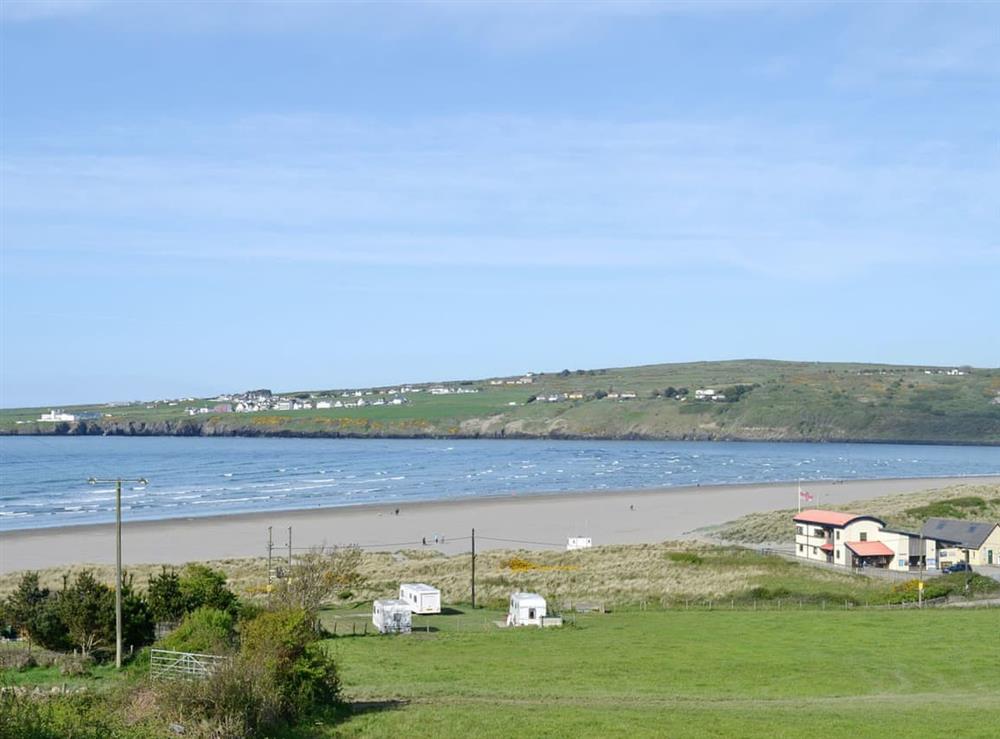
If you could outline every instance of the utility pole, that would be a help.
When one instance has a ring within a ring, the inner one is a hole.
[[[290,525],[288,528],[288,551],[287,558],[288,560],[289,576],[291,572],[292,562],[292,528]]]
[[[476,596],[475,585],[476,587],[475,572],[476,553],[475,544],[475,528],[472,528],[471,541],[471,605],[474,610],[476,606]]]
[[[921,531],[920,540],[920,571],[918,583],[918,607],[922,609],[922,599],[924,587],[924,571],[926,555],[926,547],[924,538]]]
[[[270,600],[272,573],[272,557],[273,547],[272,528],[270,525],[267,530],[268,534],[267,547],[267,591],[269,600]]]
[[[122,482],[133,482],[144,486],[149,483],[145,478],[129,479],[118,478],[114,479],[107,479],[89,478],[88,483],[92,485],[111,483],[115,483],[116,489],[116,524],[115,528],[116,544],[115,610],[116,634],[116,669],[121,669],[122,665],[123,637],[122,598],[123,575],[122,570],[122,542],[121,529],[122,525],[121,506]]]

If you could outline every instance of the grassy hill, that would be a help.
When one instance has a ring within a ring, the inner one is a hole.
[[[66,407],[67,412],[94,412],[97,419],[70,423],[38,423],[39,414],[48,408],[0,410],[0,433],[283,436],[664,439],[831,441],[880,441],[1000,444],[1000,369],[962,369],[963,374],[946,374],[947,368],[861,364],[742,360],[654,365],[618,369],[573,370],[535,375],[531,385],[491,384],[490,379],[447,382],[442,386],[478,391],[461,394],[431,395],[428,384],[416,386],[425,392],[408,394],[407,405],[187,415],[184,408],[215,405],[213,401],[159,401],[127,405]],[[315,401],[339,398],[345,389],[287,392]],[[695,399],[695,391],[707,387],[726,394],[724,402]],[[612,397],[617,393],[637,396],[624,399]],[[559,396],[559,402],[545,402],[543,398]]]

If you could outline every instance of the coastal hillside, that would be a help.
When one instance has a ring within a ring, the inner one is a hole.
[[[71,407],[0,410],[0,434],[382,437],[543,438],[924,442],[931,443],[1000,444],[1000,369],[741,360],[598,369],[575,369],[515,376],[379,387],[316,390],[228,392],[213,398],[187,398]]]

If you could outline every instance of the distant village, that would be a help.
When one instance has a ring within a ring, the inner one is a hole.
[[[144,406],[148,411],[163,407],[176,407],[189,416],[241,413],[284,412],[315,410],[351,409],[370,407],[403,407],[411,404],[410,396],[424,393],[433,396],[476,394],[485,389],[532,386],[541,375],[529,372],[521,376],[488,379],[477,387],[471,382],[458,382],[429,385],[401,385],[397,387],[352,389],[314,393],[274,394],[270,389],[259,389],[236,393],[224,393],[205,401],[190,397],[174,399],[112,403],[107,406]],[[739,384],[725,388],[705,387],[691,391],[686,387],[670,387],[644,392],[642,397],[713,403],[734,403],[757,386]],[[638,391],[610,388],[587,391],[571,390],[533,394],[522,402],[507,401],[508,407],[538,403],[558,403],[589,400],[630,401],[640,399]],[[67,412],[59,408],[40,414],[37,423],[69,423],[113,417],[114,413],[90,411]],[[970,373],[968,368],[934,368],[921,370],[928,375],[963,376]],[[891,374],[900,370],[890,369],[859,370],[856,374]],[[997,391],[990,403],[1000,405],[1000,391]],[[567,369],[556,376],[563,379],[572,375]],[[30,421],[18,420],[18,424]]]

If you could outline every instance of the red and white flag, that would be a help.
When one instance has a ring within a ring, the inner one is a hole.
[[[804,500],[808,502],[812,501],[814,498],[814,496],[806,491],[802,490],[799,490],[800,499]]]

